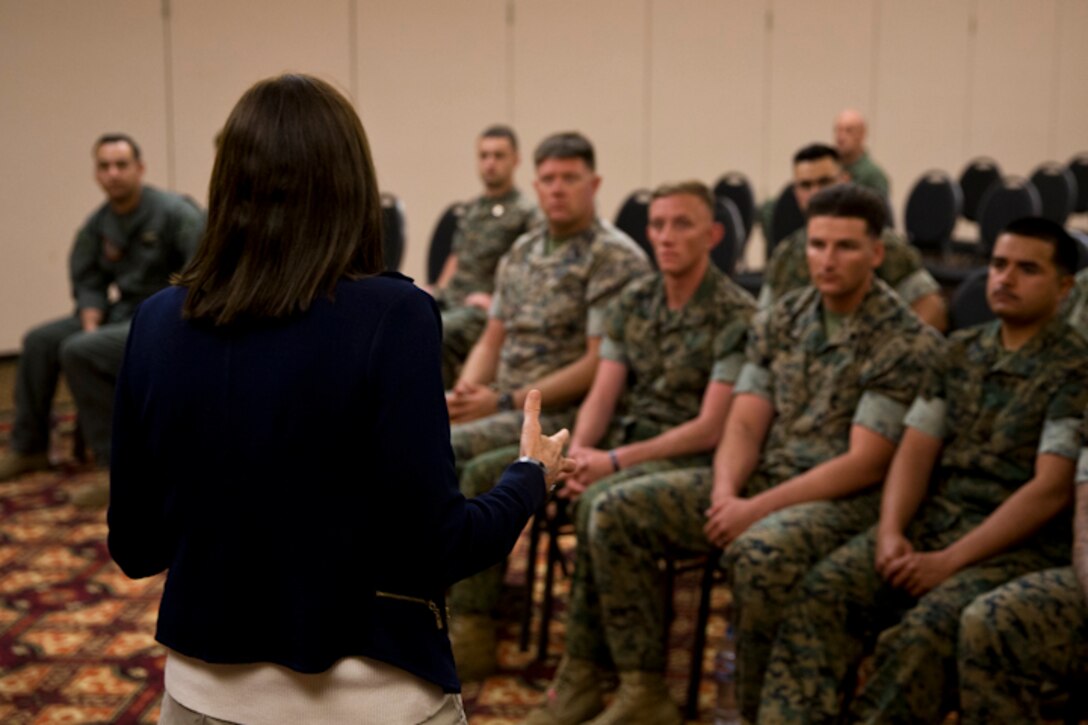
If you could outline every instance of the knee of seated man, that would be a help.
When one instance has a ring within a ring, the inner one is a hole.
[[[59,352],[62,369],[66,369],[76,366],[83,366],[90,358],[94,341],[94,332],[78,332],[62,340],[60,344]]]
[[[964,608],[960,615],[959,628],[959,648],[961,657],[975,655],[985,650],[1001,651],[1002,634],[993,613],[994,602],[989,601],[992,595],[988,594],[977,598]]]

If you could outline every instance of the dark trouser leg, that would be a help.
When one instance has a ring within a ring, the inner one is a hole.
[[[128,334],[130,322],[104,324],[92,333],[80,332],[65,339],[60,346],[60,363],[78,409],[80,425],[84,438],[94,455],[98,465],[105,466],[109,464],[114,392]]]
[[[15,391],[16,412],[12,434],[12,447],[17,453],[27,454],[47,452],[49,442],[50,412],[60,370],[60,346],[65,339],[81,332],[82,328],[78,319],[73,316],[47,323],[30,330],[24,338],[22,350],[18,364]]]

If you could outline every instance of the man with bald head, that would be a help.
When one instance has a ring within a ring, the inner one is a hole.
[[[887,199],[889,192],[889,183],[886,175],[882,169],[872,161],[865,146],[865,141],[867,134],[867,124],[861,113],[853,109],[845,109],[838,114],[834,123],[834,134],[835,144],[845,171],[854,183],[872,189]]]

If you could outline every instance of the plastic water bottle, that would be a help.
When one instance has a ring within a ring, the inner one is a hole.
[[[717,696],[712,721],[714,725],[740,725],[741,720],[736,697],[736,652],[733,625],[729,624],[727,628],[724,644],[715,656],[714,679],[717,685]]]

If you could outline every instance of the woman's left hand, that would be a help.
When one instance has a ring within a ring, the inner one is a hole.
[[[541,393],[536,389],[529,391],[524,404],[524,417],[520,445],[520,454],[542,461],[546,468],[545,479],[546,485],[550,486],[562,476],[571,473],[576,469],[574,459],[563,457],[563,449],[569,438],[569,431],[565,428],[551,436],[542,435],[539,419],[541,408]]]

